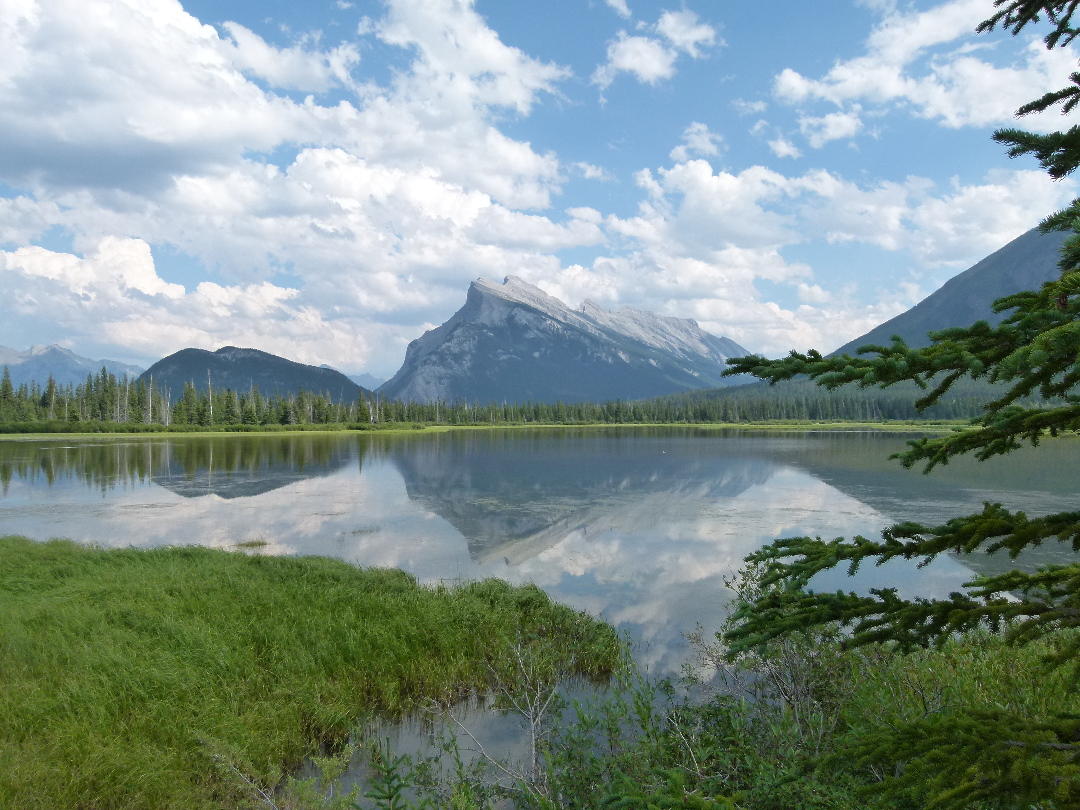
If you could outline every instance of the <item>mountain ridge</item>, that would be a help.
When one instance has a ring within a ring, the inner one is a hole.
[[[44,387],[50,375],[58,385],[78,385],[85,382],[87,375],[97,375],[103,367],[109,372],[119,377],[127,376],[136,377],[144,371],[141,367],[113,360],[96,360],[79,355],[57,344],[31,346],[26,352],[0,345],[0,367],[7,366],[14,386],[34,382]]]
[[[889,345],[893,335],[900,335],[911,348],[921,348],[931,345],[927,332],[952,327],[965,327],[984,319],[993,325],[999,323],[1007,313],[993,313],[991,306],[994,300],[1028,289],[1038,289],[1042,283],[1057,278],[1060,247],[1067,235],[1057,232],[1042,234],[1037,228],[1028,231],[944,283],[939,289],[908,310],[838,348],[830,354],[854,354],[858,347],[866,345]]]
[[[470,285],[464,306],[441,325],[410,342],[402,368],[378,391],[387,397],[415,401],[448,400],[573,402],[639,398],[733,382],[720,377],[726,358],[748,352],[732,340],[707,333],[694,321],[663,316],[627,307],[613,313],[588,300],[576,309],[512,274],[500,284],[482,277]]]

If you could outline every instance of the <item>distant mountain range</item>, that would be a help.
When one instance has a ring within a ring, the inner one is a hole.
[[[95,360],[78,355],[56,344],[47,346],[34,346],[25,352],[0,345],[0,367],[7,366],[14,386],[32,382],[44,386],[50,376],[60,385],[77,385],[85,382],[88,374],[96,375],[104,368],[119,378],[125,376],[136,377],[144,370],[140,367],[111,360]]]
[[[388,381],[384,378],[377,377],[367,373],[346,375],[353,381],[362,387],[373,391],[377,389]]]
[[[214,387],[244,390],[257,384],[264,394],[295,394],[300,388],[350,400],[376,389],[385,399],[429,400],[574,402],[639,399],[690,392],[694,398],[732,395],[731,386],[738,385],[750,397],[758,386],[743,387],[749,380],[720,377],[727,358],[751,353],[732,340],[704,332],[695,321],[661,316],[627,307],[611,312],[588,300],[576,309],[511,275],[501,284],[482,278],[470,285],[464,306],[444,324],[410,343],[403,366],[392,379],[384,383],[371,375],[347,376],[331,368],[305,365],[258,350],[225,347],[215,352],[187,348],[161,360],[146,370],[117,361],[88,359],[54,344],[22,351],[0,346],[0,366],[8,366],[14,385],[35,381],[42,386],[50,375],[61,385],[78,385],[105,367],[111,374],[151,379],[180,396],[186,381],[205,391],[208,371]],[[1063,234],[1044,235],[1032,229],[952,279],[913,308],[840,347],[835,353],[852,353],[861,345],[886,344],[895,333],[915,348],[930,344],[927,332],[984,319],[996,324],[1004,315],[991,312],[992,301],[1055,278]]]
[[[465,305],[444,324],[410,343],[403,366],[378,392],[388,398],[415,401],[447,400],[572,402],[643,398],[710,386],[739,384],[721,376],[727,358],[750,353],[734,341],[704,332],[695,321],[661,316],[627,307],[613,313],[588,300],[576,310],[517,277],[510,276],[501,284],[482,278],[469,287]]]
[[[351,374],[345,375],[351,380],[363,388],[373,391],[377,389],[387,381],[385,378],[376,377],[368,373],[361,373],[359,374]],[[318,367],[327,369],[336,370],[331,366],[327,364],[323,364]]]
[[[256,385],[264,396],[296,394],[300,388],[313,393],[328,392],[335,402],[341,398],[354,402],[359,395],[371,396],[370,390],[363,388],[338,371],[299,363],[259,350],[226,346],[214,352],[191,348],[179,351],[155,363],[138,378],[148,382],[152,378],[155,386],[164,386],[169,389],[174,400],[182,395],[185,383],[192,382],[198,391],[206,391],[209,384],[218,389],[230,388],[243,392]]]
[[[864,345],[888,345],[892,335],[900,335],[910,347],[919,348],[931,345],[927,332],[952,327],[968,326],[978,320],[986,320],[992,324],[1000,323],[1006,313],[995,314],[990,307],[994,300],[1020,291],[1039,288],[1043,283],[1058,277],[1061,246],[1067,234],[1057,232],[1044,235],[1036,229],[1032,229],[945,283],[942,287],[912,308],[837,349],[834,354],[854,354],[857,348]]]

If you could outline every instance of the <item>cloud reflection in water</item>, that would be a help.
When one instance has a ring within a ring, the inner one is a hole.
[[[499,576],[514,582],[533,581],[562,601],[608,618],[644,644],[639,659],[654,672],[676,670],[686,654],[681,635],[699,623],[714,630],[723,619],[729,594],[722,580],[738,569],[744,556],[775,537],[812,533],[826,537],[872,534],[895,520],[919,517],[904,506],[907,491],[914,509],[925,510],[927,479],[883,459],[900,440],[890,436],[837,434],[828,438],[786,435],[727,434],[668,429],[623,429],[464,431],[411,436],[301,435],[154,438],[143,441],[0,441],[0,531],[43,539],[62,536],[107,547],[196,544],[256,553],[331,555],[363,566],[400,566],[426,581]],[[827,589],[892,585],[905,594],[945,595],[970,578],[971,570],[947,557],[922,570],[903,562],[864,569],[854,581],[835,574],[817,583]],[[982,480],[975,489],[947,477],[934,483],[934,495],[950,513],[991,491],[1006,496],[1019,485]],[[1048,507],[1069,496],[1067,491],[1041,493]]]

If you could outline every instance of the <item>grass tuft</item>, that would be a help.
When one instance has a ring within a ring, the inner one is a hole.
[[[273,786],[311,755],[344,746],[350,732],[370,715],[397,716],[430,699],[451,700],[485,690],[515,645],[523,645],[585,677],[605,677],[618,663],[621,644],[610,626],[555,603],[534,586],[512,587],[495,579],[449,587],[424,587],[404,571],[359,568],[328,558],[253,556],[195,547],[101,550],[59,540],[42,543],[19,537],[0,537],[0,750],[0,808],[211,808],[244,806],[247,799],[219,765],[227,761],[263,785]]]

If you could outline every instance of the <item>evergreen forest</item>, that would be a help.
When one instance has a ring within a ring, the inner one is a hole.
[[[364,427],[400,424],[487,425],[500,424],[673,424],[847,421],[870,422],[926,420],[937,421],[972,419],[979,415],[992,387],[975,381],[958,386],[931,407],[920,411],[915,404],[921,392],[914,384],[885,390],[827,391],[803,379],[772,387],[762,384],[703,390],[638,401],[485,403],[459,401],[411,402],[362,397],[350,402],[328,392],[262,393],[256,385],[244,392],[226,388],[199,391],[189,382],[178,398],[165,388],[117,376],[103,369],[78,386],[60,386],[50,377],[43,386],[33,382],[15,387],[5,366],[0,381],[0,432],[23,432],[226,429],[251,429],[278,426],[319,426]]]

